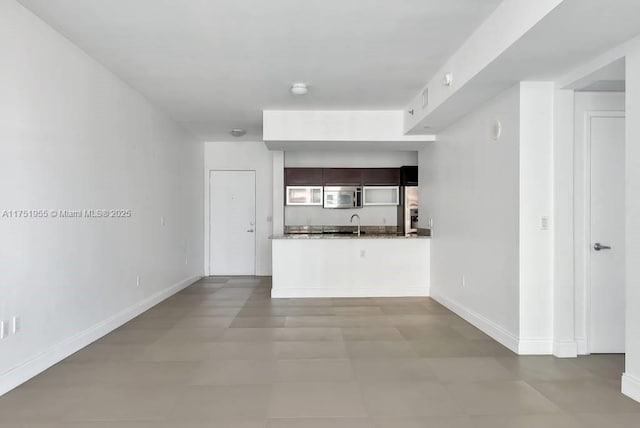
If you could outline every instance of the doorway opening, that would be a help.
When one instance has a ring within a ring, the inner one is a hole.
[[[594,72],[572,85],[574,92],[574,212],[575,308],[575,331],[579,354],[623,354],[625,350],[625,294],[626,290],[625,269],[625,62],[622,58]]]
[[[244,171],[212,170],[209,177],[210,207],[209,271],[211,276],[254,276],[256,271],[256,173],[252,170]]]

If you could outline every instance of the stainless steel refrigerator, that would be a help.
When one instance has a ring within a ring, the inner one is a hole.
[[[402,186],[400,189],[400,203],[398,206],[398,233],[404,235],[417,234],[418,230],[418,186]]]

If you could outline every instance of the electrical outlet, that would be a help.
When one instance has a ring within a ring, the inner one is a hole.
[[[136,278],[136,286],[139,287],[140,285],[141,279],[139,275],[137,275]]]
[[[19,317],[17,316],[13,316],[11,324],[11,330],[12,334],[17,334],[21,329],[21,321]]]
[[[366,251],[364,250],[360,250],[360,256],[361,258],[365,258],[366,256]]]
[[[4,320],[0,321],[0,339],[4,339],[8,337],[9,335],[9,322]]]
[[[160,224],[161,226],[165,226],[165,218],[166,217],[162,216],[160,218]]]

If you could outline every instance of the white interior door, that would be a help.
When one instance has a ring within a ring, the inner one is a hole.
[[[255,275],[255,171],[210,171],[210,275]]]
[[[592,115],[590,120],[591,172],[591,207],[590,211],[591,223],[590,277],[590,324],[589,347],[591,353],[624,353],[625,349],[625,167],[625,118],[616,112],[617,116],[606,116]]]

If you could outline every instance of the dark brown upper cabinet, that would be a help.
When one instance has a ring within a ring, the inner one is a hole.
[[[404,166],[400,168],[401,176],[401,185],[406,186],[418,186],[418,166]]]
[[[409,166],[400,168],[285,168],[285,186],[318,186],[322,185],[329,186],[398,186],[402,185],[409,186],[414,186],[418,185],[418,166]]]
[[[303,186],[312,185],[319,186],[323,185],[323,168],[285,168],[285,186]]]
[[[362,170],[357,168],[323,168],[323,175],[324,185],[329,186],[351,185],[362,186]]]
[[[362,170],[362,181],[365,186],[374,186],[378,185],[383,186],[400,186],[400,169],[396,168],[366,168]]]

